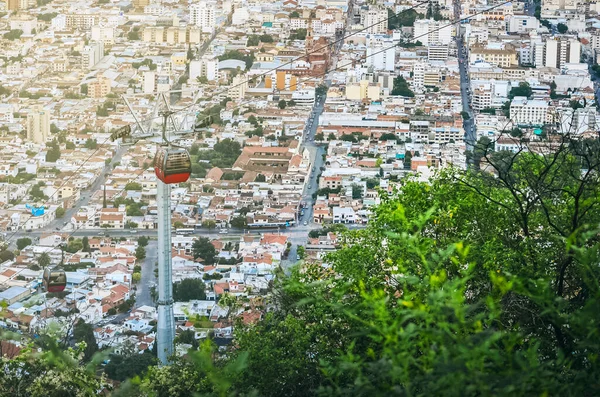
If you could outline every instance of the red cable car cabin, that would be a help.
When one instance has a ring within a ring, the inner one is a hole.
[[[155,155],[154,164],[155,173],[158,179],[167,184],[172,184],[184,182],[189,179],[191,172],[191,160],[188,152],[184,149],[160,148]]]
[[[60,270],[52,270],[45,268],[43,275],[43,284],[47,292],[61,292],[65,290],[66,284],[66,275],[64,271]]]

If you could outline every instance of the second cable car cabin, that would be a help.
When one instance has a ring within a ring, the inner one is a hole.
[[[47,292],[61,292],[65,290],[66,284],[66,273],[61,270],[52,270],[45,268],[43,275],[43,284]]]
[[[166,184],[172,184],[184,182],[188,180],[191,174],[191,161],[189,153],[185,149],[163,148],[159,148],[154,159],[154,166],[156,177]]]

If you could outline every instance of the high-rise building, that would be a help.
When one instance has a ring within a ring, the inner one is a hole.
[[[545,43],[545,57],[544,66],[548,67],[561,68],[567,63],[580,63],[581,44],[576,38],[559,37],[555,36],[547,39]]]
[[[396,48],[395,46],[383,43],[373,43],[367,46],[366,63],[368,66],[372,66],[375,70],[379,70],[394,71],[395,67],[395,60]]]
[[[37,144],[46,143],[50,132],[50,121],[49,112],[41,106],[34,106],[29,112],[27,116],[27,140]]]
[[[238,75],[233,78],[232,83],[228,91],[228,96],[234,100],[239,100],[244,98],[246,91],[248,87],[248,81],[246,75]]]
[[[109,78],[99,75],[96,80],[88,84],[88,97],[96,99],[102,98],[108,95],[111,91],[111,81]]]
[[[150,0],[133,0],[133,5],[136,11],[141,11],[147,6],[150,4]]]
[[[89,45],[84,46],[83,50],[81,52],[81,67],[84,69],[89,69],[96,65],[104,55],[104,45],[100,42],[90,42]]]
[[[155,92],[156,88],[156,72],[154,71],[150,71],[147,67],[146,69],[143,73],[143,78],[142,85],[144,94],[152,94]]]
[[[388,28],[388,16],[386,7],[372,5],[367,9],[361,10],[361,23],[366,29],[366,33],[375,34],[383,34],[387,32]]]
[[[20,0],[6,0],[7,6],[8,11],[16,11],[20,9]]]
[[[541,6],[541,18],[555,18],[566,13],[576,13],[579,8],[584,5],[584,0],[543,0]]]
[[[74,30],[89,30],[95,25],[99,24],[99,16],[90,14],[67,14],[65,22],[66,28]]]
[[[201,2],[203,3],[193,4],[190,8],[190,24],[200,27],[204,33],[212,33],[215,28],[216,8],[216,4],[212,2]]]
[[[452,25],[447,23],[447,21],[436,21],[432,19],[424,19],[420,20],[416,20],[414,24],[414,35],[415,41],[420,41],[425,47],[431,43],[450,44],[452,40]]]

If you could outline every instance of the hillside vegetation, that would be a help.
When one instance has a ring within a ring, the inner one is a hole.
[[[600,283],[598,227],[600,223],[598,171],[600,151],[594,143],[558,151],[550,158],[525,153],[518,155],[499,154],[489,157],[499,177],[447,170],[428,183],[405,180],[397,194],[384,199],[365,230],[345,232],[341,249],[327,258],[325,267],[307,264],[274,285],[268,306],[273,308],[258,325],[236,327],[234,349],[221,356],[208,341],[199,350],[165,368],[151,367],[144,376],[124,383],[112,394],[120,396],[189,396],[194,395],[249,396],[600,396]],[[44,355],[3,362],[7,369],[0,377],[0,396],[95,395],[103,379],[94,378],[72,359],[56,359],[67,353],[55,350]],[[74,392],[55,393],[63,384]]]

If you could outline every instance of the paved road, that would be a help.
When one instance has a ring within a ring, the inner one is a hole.
[[[463,36],[457,31],[456,41],[459,61],[460,82],[462,105],[463,112],[466,112],[469,116],[468,120],[463,120],[463,126],[465,133],[465,141],[467,146],[467,150],[472,150],[475,145],[477,138],[474,120],[474,114],[471,106],[470,93],[470,84],[468,72],[468,55]],[[461,7],[460,0],[454,0],[454,17],[457,21],[461,16]]]
[[[157,255],[158,253],[157,240],[150,240],[148,245],[146,248],[146,256],[141,265],[142,269],[141,274],[141,280],[137,285],[135,308],[146,305],[150,306],[154,306],[150,292],[152,285],[156,285],[157,281],[154,272],[155,264],[158,260]]]

